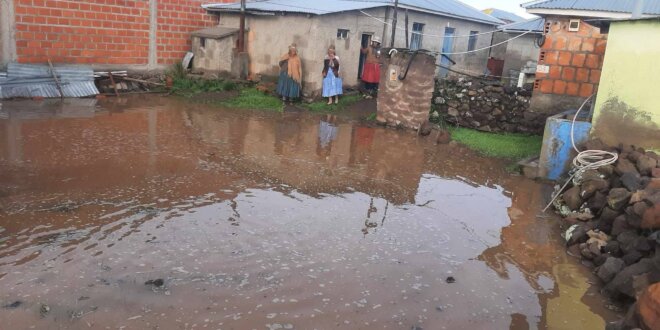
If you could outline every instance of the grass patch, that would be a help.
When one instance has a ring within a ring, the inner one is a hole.
[[[452,139],[467,146],[472,149],[486,156],[516,160],[540,154],[542,143],[542,137],[533,135],[515,134],[511,133],[503,134],[488,133],[466,128],[450,128]]]
[[[176,78],[173,82],[172,93],[188,97],[191,97],[197,94],[205,92],[213,92],[232,91],[238,89],[239,86],[233,82],[218,80],[192,79],[183,77],[185,78]]]
[[[222,103],[223,106],[234,108],[244,108],[255,109],[270,110],[283,111],[283,104],[280,99],[271,95],[268,95],[254,88],[246,88],[241,90],[238,97],[234,98]]]
[[[360,101],[362,99],[360,94],[352,94],[354,95],[340,96],[339,104],[328,105],[326,100],[303,105],[303,106],[311,111],[316,112],[329,112],[337,110],[341,110]]]

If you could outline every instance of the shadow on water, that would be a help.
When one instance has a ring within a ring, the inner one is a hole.
[[[67,104],[22,102],[5,102],[0,112],[0,300],[0,319],[16,328],[158,327],[173,328],[211,327],[232,329],[267,328],[347,328],[354,329],[422,327],[426,329],[538,329],[601,328],[612,316],[589,283],[595,279],[564,254],[553,219],[536,219],[548,189],[529,180],[508,175],[499,161],[478,156],[458,145],[435,145],[408,132],[368,127],[348,116],[278,113],[212,108],[175,99],[151,96]]]

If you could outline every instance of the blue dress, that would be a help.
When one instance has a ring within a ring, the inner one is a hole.
[[[300,97],[301,91],[301,85],[288,75],[287,62],[283,61],[284,62],[280,64],[282,68],[279,76],[277,88],[277,92],[280,96],[290,98],[296,98]]]
[[[343,83],[341,78],[335,76],[334,69],[330,67],[326,76],[323,80],[323,86],[322,97],[331,97],[343,94],[343,86],[342,88]]]

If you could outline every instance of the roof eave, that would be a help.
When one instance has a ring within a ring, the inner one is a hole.
[[[506,23],[502,21],[494,17],[493,18],[499,22],[493,21],[481,20],[479,19],[466,17],[432,10],[406,5],[401,5],[400,3],[399,8],[408,9],[440,16],[455,18],[476,22],[484,24],[497,26]],[[391,7],[395,7],[390,4],[384,6]]]
[[[622,19],[626,18],[630,18],[631,13],[618,12],[604,11],[584,10],[574,9],[559,9],[537,8],[525,8],[529,14],[533,14],[541,16],[566,16],[577,17],[600,18]],[[643,15],[643,17],[651,17],[654,15]]]

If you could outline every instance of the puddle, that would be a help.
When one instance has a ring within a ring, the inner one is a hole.
[[[357,119],[304,113],[280,113],[212,108],[156,95],[77,104],[74,112],[58,105],[40,105],[30,102],[5,102],[0,117],[0,306],[0,319],[12,329],[81,328],[345,329],[457,329],[598,329],[617,316],[605,309],[589,272],[565,254],[552,217],[536,218],[549,188],[506,173],[502,162],[477,156],[460,146],[438,146],[409,132],[362,126]]]

